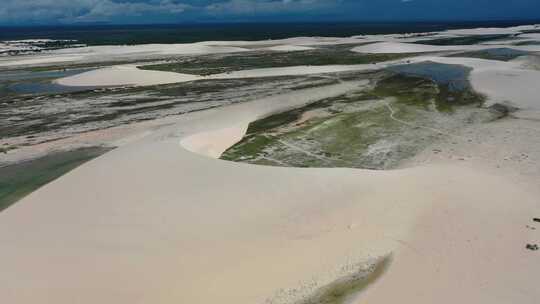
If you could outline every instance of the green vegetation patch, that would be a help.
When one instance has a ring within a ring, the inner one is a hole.
[[[308,104],[299,108],[275,114],[270,116],[256,121],[250,124],[247,131],[248,135],[272,130],[281,126],[292,123],[296,121],[306,112],[317,109],[330,107],[335,101],[344,99],[340,97],[335,98],[328,98],[323,100]]]
[[[95,147],[93,148],[85,148],[73,151],[56,153],[37,159],[4,167],[0,167],[0,212],[42,186],[54,180],[84,163],[111,150],[111,148]]]
[[[391,262],[391,257],[385,257],[366,270],[362,269],[350,276],[335,281],[317,290],[314,294],[299,302],[299,304],[345,304],[351,297],[360,293],[382,276],[388,268]]]
[[[376,169],[390,169],[398,167],[403,161],[412,157],[436,140],[441,133],[433,130],[440,127],[450,129],[470,121],[461,117],[453,121],[449,117],[463,107],[478,108],[483,102],[483,97],[475,92],[467,85],[453,85],[455,75],[468,76],[461,70],[452,70],[446,76],[436,80],[428,78],[390,71],[378,76],[381,77],[371,89],[354,91],[337,97],[324,99],[297,109],[275,114],[252,123],[244,139],[229,149],[222,155],[222,159],[262,165],[304,167],[342,167]],[[420,65],[408,70],[423,73],[427,70],[431,72],[440,70],[431,66]],[[487,116],[492,115],[485,111]]]
[[[185,58],[180,61],[162,64],[142,66],[139,69],[165,71],[201,75],[208,75],[248,69],[282,67],[308,65],[318,66],[325,65],[342,65],[365,64],[375,63],[389,61],[414,56],[414,54],[362,54],[343,49],[322,48],[315,50],[292,52],[258,52],[237,54],[217,55],[202,56],[195,58]]]
[[[471,89],[455,90],[448,85],[439,85],[428,79],[415,76],[408,76],[401,74],[396,74],[379,82],[372,93],[380,98],[395,97],[399,103],[408,105],[421,107],[427,110],[433,107],[440,112],[452,112],[455,106],[473,104],[480,104],[484,101],[484,97]]]
[[[372,92],[365,94],[353,94],[325,100],[316,105],[270,116],[255,123],[248,135],[240,142],[229,149],[222,155],[222,159],[264,165],[303,167],[347,167],[377,169],[386,169],[396,167],[400,161],[416,154],[419,148],[424,147],[417,138],[427,138],[433,135],[421,130],[413,130],[392,118],[390,109],[385,100],[366,100],[367,96],[377,96]],[[394,102],[392,108],[402,120],[421,120],[423,110],[404,104]],[[314,117],[301,121],[302,116],[317,113]]]

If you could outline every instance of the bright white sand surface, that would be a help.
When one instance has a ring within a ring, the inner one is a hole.
[[[182,116],[177,124],[116,150],[88,163],[37,191],[0,215],[0,243],[7,244],[0,252],[0,288],[3,300],[9,303],[211,303],[224,301],[234,303],[293,303],[317,288],[350,273],[373,258],[393,254],[392,262],[382,279],[360,296],[363,302],[376,303],[497,303],[536,303],[538,291],[535,275],[540,269],[537,257],[523,248],[533,235],[524,227],[532,215],[540,211],[535,193],[528,193],[510,180],[460,164],[435,165],[396,171],[374,171],[347,169],[299,169],[253,166],[211,159],[240,138],[247,122],[270,113],[321,98],[335,96],[362,84],[345,83],[337,85],[300,91],[252,102]]]
[[[33,56],[11,56],[7,58],[0,58],[0,67],[33,65],[60,62],[70,63],[77,62],[99,62],[121,60],[131,60],[142,59],[150,57],[176,55],[193,55],[240,52],[248,50],[239,47],[223,46],[213,46],[202,43],[193,43],[191,44],[153,44],[126,46],[95,46],[63,49],[47,52],[37,58]]]
[[[518,34],[521,30],[536,29],[535,25],[527,26],[512,27],[503,29],[499,28],[488,28],[457,30],[444,31],[428,37],[417,37],[401,38],[405,35],[364,35],[343,38],[325,37],[299,37],[275,40],[251,41],[213,41],[179,44],[158,44],[115,46],[94,46],[56,50],[45,52],[38,56],[9,56],[9,58],[0,58],[0,67],[6,67],[36,65],[40,65],[52,63],[97,62],[124,60],[134,60],[160,56],[191,55],[238,52],[249,51],[243,47],[256,46],[261,46],[262,48],[266,45],[272,48],[279,44],[276,50],[281,51],[293,51],[305,47],[325,45],[350,44],[356,44],[368,42],[391,42],[398,43],[384,48],[397,50],[393,52],[428,52],[448,49],[452,50],[452,46],[404,45],[399,44],[421,40],[468,35],[513,34]],[[539,34],[522,34],[521,37],[535,39]]]
[[[195,55],[239,52],[250,51],[242,46],[260,46],[264,50],[266,45],[270,45],[266,49],[278,51],[295,51],[311,49],[308,45],[327,45],[366,42],[362,39],[350,38],[335,38],[299,37],[277,40],[253,41],[210,41],[194,43],[178,44],[153,44],[122,46],[93,46],[77,48],[72,48],[56,50],[45,52],[38,56],[11,56],[4,58],[0,58],[0,67],[6,67],[36,65],[55,63],[98,62],[128,60],[137,60],[162,56]]]
[[[297,66],[273,68],[266,68],[246,70],[235,71],[228,73],[218,74],[210,76],[210,78],[217,79],[242,78],[267,77],[283,76],[306,75],[310,74],[333,73],[351,71],[358,71],[374,69],[377,66],[364,64],[362,65],[336,65],[314,66]]]
[[[66,86],[102,86],[147,85],[168,84],[166,83],[186,82],[202,78],[200,76],[194,75],[160,71],[139,70],[136,65],[119,65],[117,66],[107,67],[59,79],[54,82]]]
[[[502,69],[498,70],[486,70],[473,73],[471,78],[472,82],[481,92],[491,96],[491,102],[508,102],[525,109],[528,108],[540,109],[540,103],[538,86],[540,82],[540,71],[526,70],[507,70]]]
[[[480,28],[464,29],[460,29],[448,30],[441,33],[457,35],[486,35],[509,34],[517,34],[524,30],[532,30],[537,29],[536,25],[522,25],[524,26],[519,26],[504,28]]]
[[[462,50],[466,47],[460,46],[434,46],[428,45],[407,43],[393,42],[380,42],[356,47],[351,50],[361,53],[387,53],[391,54],[398,53],[417,53],[428,52],[451,51]]]
[[[355,37],[296,37],[281,39],[273,40],[271,39],[267,40],[255,41],[214,41],[204,42],[208,45],[234,46],[238,47],[253,46],[261,46],[268,45],[266,46],[281,45],[306,46],[336,45],[343,44],[350,44],[367,42],[363,36],[359,36]]]
[[[21,56],[15,60],[13,57],[6,57],[0,58],[0,67],[7,67],[23,65],[29,65],[52,64],[57,63],[72,62],[81,60],[85,57],[78,55],[68,55],[64,56],[53,56],[55,57],[47,56]]]
[[[266,50],[277,51],[286,51],[284,52],[291,51],[299,51],[312,50],[315,48],[311,47],[296,45],[279,45],[277,46],[276,46],[265,48]]]

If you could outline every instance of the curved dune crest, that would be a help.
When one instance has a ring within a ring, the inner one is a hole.
[[[188,150],[214,158],[219,158],[223,152],[227,150],[232,145],[240,141],[246,133],[249,123],[244,123],[236,126],[226,127],[222,129],[218,130],[203,132],[192,135],[182,139],[179,143]]]

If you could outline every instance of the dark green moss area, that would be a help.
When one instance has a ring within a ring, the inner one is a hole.
[[[305,107],[289,112],[274,115],[266,118],[262,121],[254,122],[252,132],[240,142],[229,149],[222,155],[222,159],[264,165],[302,167],[344,167],[378,169],[394,167],[400,160],[405,159],[415,154],[420,145],[416,143],[414,137],[389,149],[393,151],[371,152],[370,147],[376,146],[378,142],[413,136],[424,138],[425,134],[405,134],[402,124],[392,119],[389,111],[382,102],[375,100],[368,101],[372,105],[364,108],[365,94],[359,94],[354,96],[342,96],[321,102],[319,108]],[[398,111],[401,118],[414,119],[418,114],[417,108],[406,105],[395,105],[394,108]],[[323,116],[313,118],[303,123],[297,123],[301,113],[305,113],[312,110],[323,111]],[[253,134],[253,130],[259,130]]]
[[[431,62],[423,62],[421,63],[411,64],[392,67],[387,69],[397,74],[380,81],[374,91],[375,94],[380,97],[396,97],[398,101],[410,105],[416,105],[424,107],[428,107],[434,103],[438,111],[445,112],[451,111],[453,106],[473,104],[480,104],[484,102],[484,97],[473,90],[468,80],[471,69],[460,65],[443,64]]]
[[[419,44],[434,45],[442,46],[449,45],[472,45],[490,41],[503,40],[510,39],[516,36],[515,35],[509,34],[494,34],[490,35],[474,35],[459,37],[442,38],[427,40],[417,41],[413,43]]]
[[[342,102],[346,100],[342,95],[340,97],[324,99],[295,109],[275,114],[253,122],[249,126],[246,135],[240,142],[226,151],[221,157],[221,159],[233,161],[246,158],[251,159],[257,158],[263,149],[273,144],[280,138],[272,134],[273,131],[287,125],[293,124],[300,119],[303,114],[309,111],[319,109],[326,109],[332,106],[334,102],[338,101]],[[262,164],[268,164],[269,159],[261,159]],[[273,163],[269,165],[277,165]]]
[[[303,114],[308,111],[317,109],[330,107],[334,101],[338,100],[342,100],[342,98],[339,97],[335,98],[330,98],[315,102],[296,109],[280,113],[275,114],[270,116],[256,121],[250,124],[246,133],[248,135],[254,134],[271,130],[280,127],[280,126],[292,123],[298,120],[301,116]]]
[[[447,110],[446,102],[440,102],[439,94],[440,92],[438,86],[428,79],[414,76],[406,76],[401,74],[397,74],[380,81],[371,93],[379,98],[394,97],[396,98],[398,102],[408,105],[419,106],[426,109],[431,105],[433,101],[437,101],[438,109]]]
[[[0,167],[0,211],[4,210],[24,197],[44,185],[54,180],[84,163],[111,150],[111,148],[95,147],[93,148],[85,148],[73,151],[56,153],[37,159],[18,164]]]
[[[478,51],[466,52],[455,54],[450,55],[446,57],[460,57],[477,58],[491,60],[505,61],[509,61],[517,58],[521,56],[529,55],[529,52],[511,49],[509,48],[496,48],[494,49],[490,49]]]
[[[391,262],[391,257],[387,257],[380,260],[367,271],[362,270],[352,276],[340,279],[325,286],[316,291],[313,295],[299,302],[299,304],[345,304],[349,298],[358,294],[359,294],[376,281],[386,272]]]
[[[182,73],[202,75],[208,75],[235,71],[247,69],[281,67],[308,65],[318,66],[323,65],[337,65],[366,64],[382,62],[404,58],[413,56],[415,54],[362,54],[341,48],[323,48],[314,50],[293,52],[257,52],[237,54],[217,55],[203,56],[195,58],[186,58],[177,62],[155,65],[142,66],[141,69],[177,72]]]
[[[372,93],[380,98],[391,97],[395,97],[397,102],[413,106],[418,106],[427,110],[434,105],[439,112],[452,112],[453,107],[461,105],[476,104],[480,105],[484,101],[484,97],[469,88],[460,90],[456,90],[447,84],[438,85],[431,80],[415,76],[409,76],[401,74],[397,74],[379,82]]]

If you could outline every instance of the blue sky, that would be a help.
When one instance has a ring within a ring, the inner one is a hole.
[[[491,20],[540,19],[540,0],[0,0],[0,25],[43,24],[112,23],[171,23],[194,22],[280,21],[369,21],[464,20]]]

